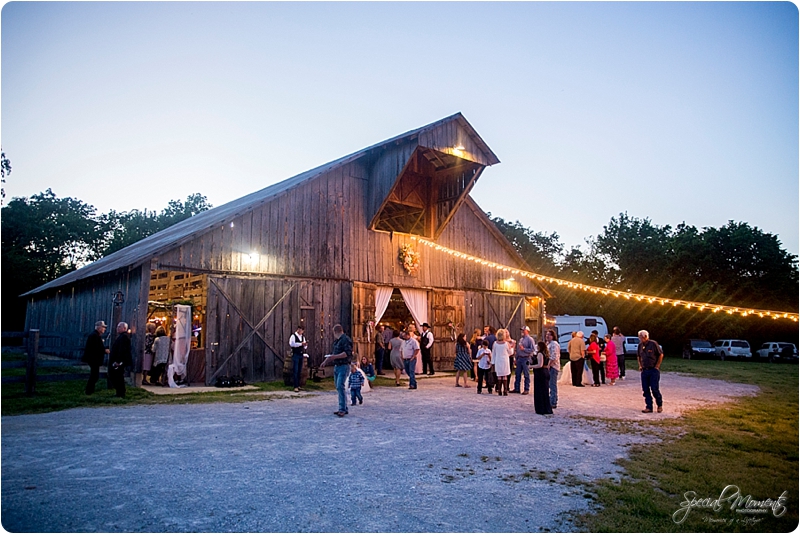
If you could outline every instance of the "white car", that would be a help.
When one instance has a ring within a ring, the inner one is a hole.
[[[720,360],[731,359],[740,357],[747,358],[751,358],[752,355],[749,343],[743,340],[729,339],[724,339],[722,340],[717,340],[714,344],[715,354]]]
[[[797,362],[798,354],[796,346],[792,343],[778,342],[767,342],[762,345],[760,349],[756,351],[759,358],[768,359],[770,362],[775,361],[792,361]],[[792,353],[791,357],[787,359],[783,357],[787,347],[791,349]]]
[[[637,336],[627,336],[624,337],[623,350],[625,355],[631,355],[638,356],[638,347],[640,342]]]

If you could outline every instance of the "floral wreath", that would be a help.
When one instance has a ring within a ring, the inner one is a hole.
[[[399,260],[407,272],[412,275],[416,272],[420,265],[420,256],[419,252],[415,251],[411,243],[400,246]]]

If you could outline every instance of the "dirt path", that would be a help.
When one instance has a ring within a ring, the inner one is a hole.
[[[472,531],[514,532],[571,529],[563,520],[574,510],[585,510],[588,503],[576,481],[617,474],[613,461],[625,454],[628,445],[645,440],[638,435],[613,433],[581,416],[645,419],[678,416],[681,410],[758,392],[754,387],[671,374],[661,377],[666,409],[663,414],[640,414],[643,403],[637,373],[629,373],[630,379],[616,386],[596,388],[561,387],[559,407],[554,416],[542,417],[533,413],[532,396],[478,396],[473,389],[454,388],[452,377],[420,380],[420,390],[381,387],[365,395],[365,405],[352,407],[347,418],[335,418],[336,392],[237,404],[135,406],[123,408],[77,409],[56,413],[2,418],[2,524],[8,531],[159,531],[249,532]]]

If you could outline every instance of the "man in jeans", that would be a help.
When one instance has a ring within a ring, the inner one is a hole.
[[[417,383],[415,377],[415,368],[417,359],[420,354],[420,347],[417,341],[405,330],[401,335],[403,342],[401,349],[401,354],[406,373],[409,377],[409,389],[416,390],[417,388]]]
[[[560,346],[556,339],[556,335],[553,329],[546,331],[546,344],[549,355],[550,381],[549,386],[551,408],[557,408],[558,397],[557,392],[557,384],[560,371]]]
[[[649,339],[649,333],[645,330],[638,331],[638,337],[640,341],[638,348],[638,355],[639,369],[641,373],[641,380],[646,406],[642,413],[653,413],[653,397],[655,397],[658,412],[662,413],[662,396],[659,389],[660,373],[660,367],[664,355],[658,343]]]
[[[334,376],[338,397],[339,408],[335,415],[342,417],[348,413],[348,409],[346,400],[345,383],[350,370],[350,364],[353,355],[352,350],[352,342],[348,336],[344,334],[342,326],[338,324],[333,327],[334,342],[331,354],[325,356],[322,366],[329,365],[331,361],[334,366]]]
[[[510,392],[520,394],[520,389],[521,375],[524,375],[524,390],[523,395],[528,395],[530,391],[530,369],[531,360],[535,347],[534,341],[529,334],[530,330],[528,326],[522,326],[522,335],[517,345],[516,351],[515,381],[514,389]]]

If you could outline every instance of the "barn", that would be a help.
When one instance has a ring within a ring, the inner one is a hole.
[[[373,325],[377,322],[393,327],[430,322],[436,339],[432,355],[437,369],[452,369],[456,334],[487,324],[509,328],[516,335],[523,324],[541,333],[546,291],[534,281],[460,259],[417,243],[415,236],[498,263],[528,269],[524,261],[468,193],[486,168],[500,161],[461,113],[456,114],[364,149],[195,216],[27,293],[26,328],[55,333],[88,334],[96,320],[129,322],[136,355],[135,368],[140,371],[146,322],[155,320],[169,323],[174,304],[192,304],[194,337],[189,362],[191,380],[210,384],[220,375],[242,375],[247,382],[276,380],[283,376],[289,337],[297,325],[305,326],[313,366],[331,348],[333,326],[339,322],[353,338],[357,353],[372,356]],[[42,338],[57,353],[59,336]],[[417,258],[410,270],[401,260]]]

